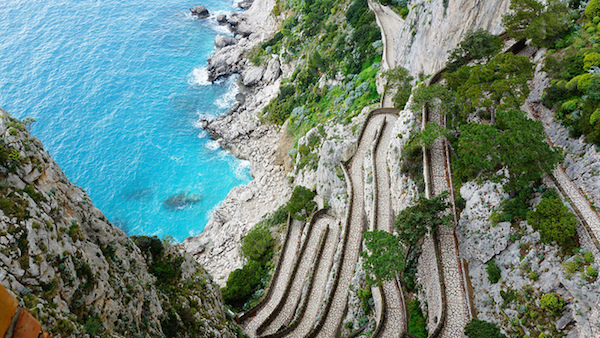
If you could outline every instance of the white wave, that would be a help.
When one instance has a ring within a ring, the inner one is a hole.
[[[190,78],[189,83],[191,85],[198,85],[203,86],[210,85],[211,83],[208,79],[208,71],[207,66],[201,66],[203,67],[198,67],[193,70],[192,75]]]
[[[251,169],[251,164],[249,161],[245,160],[238,160],[234,162],[231,164],[236,164],[233,169],[233,171],[237,179],[242,180],[243,180],[247,179],[249,170]]]
[[[213,140],[209,140],[205,145],[206,148],[210,150],[215,151],[219,149],[220,147],[219,143],[217,141]]]
[[[228,82],[228,88],[227,92],[217,99],[215,103],[218,107],[222,109],[226,109],[232,106],[236,99],[236,95],[239,93],[239,89],[235,80],[235,77],[231,77],[227,80]]]
[[[208,137],[209,135],[209,134],[206,130],[202,129],[201,129],[198,134],[198,138],[202,139]]]
[[[232,32],[230,31],[226,25],[223,25],[219,23],[216,19],[217,15],[224,14],[226,15],[230,12],[224,11],[216,11],[213,13],[211,13],[211,15],[207,20],[208,26],[214,31],[220,34],[229,36],[233,36]]]

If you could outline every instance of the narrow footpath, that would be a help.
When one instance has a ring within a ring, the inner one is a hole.
[[[331,307],[326,316],[324,323],[317,336],[320,337],[334,337],[339,330],[346,308],[348,292],[352,277],[354,273],[361,245],[362,239],[364,208],[364,195],[363,172],[362,165],[378,128],[383,121],[384,115],[377,115],[368,120],[363,134],[359,142],[357,150],[351,161],[349,171],[352,182],[353,192],[351,197],[352,201],[352,209],[350,212],[350,220],[348,226],[349,236],[346,245],[346,253],[342,262],[338,285],[335,289]]]
[[[376,212],[375,223],[376,229],[389,232],[393,232],[393,222],[394,216],[392,213],[391,202],[390,181],[387,162],[387,155],[391,139],[394,137],[393,130],[397,117],[393,115],[386,115],[386,118],[381,137],[375,149],[375,180],[377,193],[375,199],[375,205],[374,212]],[[385,308],[386,314],[384,323],[378,324],[383,326],[378,337],[401,337],[403,332],[405,331],[406,319],[403,296],[398,282],[396,280],[383,283],[382,290],[386,301]]]
[[[446,295],[446,315],[440,337],[462,337],[465,325],[471,320],[471,314],[468,302],[469,302],[464,283],[464,277],[458,251],[457,242],[454,231],[455,227],[441,226],[438,231],[439,235],[440,258],[442,263],[444,290],[442,290]],[[429,152],[430,156],[430,173],[432,190],[428,193],[432,196],[437,196],[446,191],[450,192],[452,188],[451,175],[447,153],[447,147],[445,138],[438,138],[434,142]],[[445,125],[443,116],[437,112],[431,111],[428,115],[428,121],[437,123],[444,127]],[[455,213],[453,203],[451,212]],[[450,201],[452,204],[452,196],[450,196]]]

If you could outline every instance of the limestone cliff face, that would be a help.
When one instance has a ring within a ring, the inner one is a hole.
[[[92,203],[88,195],[69,181],[60,168],[43,148],[39,140],[31,137],[22,123],[0,109],[0,223],[0,283],[22,301],[22,305],[41,321],[45,329],[55,337],[62,337],[104,334],[127,337],[162,337],[165,323],[175,323],[183,314],[173,314],[169,300],[173,298],[158,287],[155,276],[150,272],[147,260],[136,244],[119,229],[109,223],[105,217]],[[187,321],[204,322],[204,336],[232,336],[235,328],[225,318],[219,291],[210,278],[191,258],[180,256],[181,283],[195,283],[181,303],[194,302]],[[169,257],[180,257],[178,253],[172,250]]]
[[[481,28],[485,29],[494,34],[499,34],[503,32],[501,17],[509,10],[510,0],[416,0],[411,3],[409,15],[398,26],[398,30],[390,38],[395,57],[395,64],[407,68],[414,77],[431,74],[443,68],[447,60],[448,51],[456,47],[469,29],[475,30]],[[448,1],[447,8],[443,4]]]

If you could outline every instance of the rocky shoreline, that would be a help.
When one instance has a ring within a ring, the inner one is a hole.
[[[246,185],[233,188],[222,203],[217,207],[202,233],[197,236],[186,238],[182,244],[183,249],[194,256],[214,278],[217,283],[224,285],[230,272],[243,266],[243,262],[238,250],[240,239],[267,213],[274,210],[290,197],[291,187],[285,175],[289,171],[287,150],[292,146],[287,142],[285,129],[262,123],[259,114],[267,103],[277,95],[282,75],[288,74],[290,70],[282,66],[277,56],[271,56],[264,66],[255,66],[243,55],[252,47],[270,38],[277,28],[276,22],[271,15],[275,0],[255,0],[246,12],[233,12],[226,17],[221,16],[217,18],[220,23],[228,26],[234,37],[218,35],[215,40],[216,52],[209,58],[208,65],[209,80],[213,81],[223,77],[239,75],[238,82],[240,92],[237,96],[237,101],[227,114],[214,119],[201,121],[203,126],[220,145],[237,157],[250,162],[253,180]]]

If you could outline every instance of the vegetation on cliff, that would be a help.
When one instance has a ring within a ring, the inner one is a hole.
[[[191,257],[180,254],[177,250],[155,238],[141,237],[130,239],[120,230],[109,223],[101,212],[93,206],[87,194],[68,180],[58,166],[44,150],[39,140],[31,137],[22,122],[9,116],[7,112],[0,111],[0,229],[0,268],[4,273],[0,275],[0,282],[21,300],[25,309],[35,316],[54,337],[106,336],[127,337],[156,336],[182,337],[205,336],[235,336],[239,328],[226,317],[219,290],[207,274]]]

